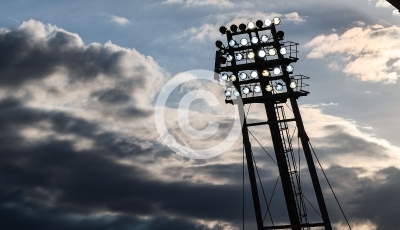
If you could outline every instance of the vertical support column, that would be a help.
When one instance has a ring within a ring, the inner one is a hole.
[[[281,137],[274,104],[273,100],[268,100],[264,103],[268,119],[270,131],[272,139],[280,176],[288,213],[291,225],[294,226],[299,226],[300,222],[297,208],[294,194],[288,168]],[[299,227],[291,229],[299,230],[302,228]]]
[[[249,178],[251,187],[253,203],[256,217],[257,227],[258,230],[263,230],[263,224],[261,208],[260,204],[256,177],[254,169],[251,146],[249,138],[248,131],[247,123],[244,110],[244,106],[238,106],[239,114],[240,117],[243,117],[242,130],[243,143],[245,150],[246,160],[248,168]]]
[[[314,189],[317,199],[322,218],[325,225],[325,230],[332,230],[331,222],[329,217],[321,188],[316,170],[311,152],[309,145],[309,139],[305,131],[301,116],[297,102],[296,98],[292,97],[291,96],[290,100],[299,134],[303,148],[305,157],[307,162]]]

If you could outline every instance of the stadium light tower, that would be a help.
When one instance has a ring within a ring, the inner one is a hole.
[[[303,80],[309,78],[302,75],[293,75],[294,67],[290,64],[297,61],[297,43],[283,41],[284,37],[284,31],[276,31],[276,26],[282,22],[278,17],[272,20],[268,19],[264,21],[259,20],[255,23],[251,22],[247,24],[231,25],[229,30],[223,26],[219,29],[222,34],[226,35],[227,41],[226,45],[221,41],[216,41],[215,78],[219,83],[226,85],[226,103],[234,104],[238,100],[242,100],[243,104],[260,103],[264,105],[268,121],[248,124],[245,116],[243,120],[242,129],[243,141],[246,157],[254,207],[258,230],[271,229],[301,229],[321,226],[328,230],[332,229],[310,148],[309,139],[305,131],[297,101],[300,96],[307,96],[309,92],[303,90],[304,85]],[[270,132],[286,204],[287,211],[290,221],[290,225],[272,226],[264,226],[263,215],[261,208],[255,172],[255,163],[249,138],[248,126],[268,125]],[[322,222],[316,223],[309,223],[300,182],[299,174],[293,154],[291,140],[288,130],[287,122],[295,122],[301,142],[320,212]],[[282,104],[287,102],[289,99],[293,112],[293,118],[287,119]],[[244,107],[239,105],[239,111],[244,117]]]

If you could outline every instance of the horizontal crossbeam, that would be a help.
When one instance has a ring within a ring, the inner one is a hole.
[[[306,224],[294,225],[289,225],[273,226],[268,226],[264,227],[264,230],[269,229],[288,229],[297,228],[312,227],[316,227],[325,226],[325,224],[323,223],[304,223]]]

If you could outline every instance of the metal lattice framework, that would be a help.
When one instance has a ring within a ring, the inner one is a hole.
[[[275,30],[280,23],[279,17],[272,20],[259,21],[255,23],[232,25],[229,30],[225,27],[220,27],[220,32],[226,35],[227,45],[220,41],[215,42],[217,47],[215,63],[215,80],[226,86],[226,103],[235,104],[237,100],[242,100],[243,104],[260,103],[264,105],[268,120],[263,122],[247,123],[243,106],[239,107],[240,114],[244,117],[242,127],[243,141],[249,175],[254,207],[258,230],[267,229],[300,229],[323,226],[327,229],[332,229],[319,181],[310,148],[309,139],[305,131],[297,102],[298,98],[310,94],[302,88],[308,85],[303,82],[309,77],[301,75],[294,75],[292,63],[298,62],[297,42],[284,41],[284,32]],[[290,225],[272,226],[264,226],[263,215],[261,208],[258,187],[255,172],[255,162],[250,143],[248,126],[268,125],[270,131],[280,176],[288,214],[290,221]],[[313,185],[318,204],[322,222],[318,223],[309,223],[300,181],[299,172],[294,155],[287,122],[295,122]],[[287,119],[284,108],[281,104],[290,101],[294,118]]]

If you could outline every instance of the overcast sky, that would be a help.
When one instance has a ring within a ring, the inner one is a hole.
[[[231,230],[242,229],[242,147],[240,137],[229,150],[216,157],[200,160],[185,158],[167,147],[157,132],[154,117],[154,106],[158,95],[164,84],[177,74],[197,69],[214,70],[215,40],[225,39],[218,31],[219,27],[276,17],[283,19],[277,29],[285,31],[285,39],[299,43],[299,61],[294,63],[295,73],[309,76],[309,96],[298,99],[306,130],[353,229],[397,229],[400,224],[398,216],[400,183],[399,92],[400,62],[400,13],[383,0],[322,1],[318,0],[275,1],[203,0],[130,0],[112,1],[94,0],[50,1],[0,0],[0,229],[11,230],[27,229],[144,230],[171,229]],[[175,90],[168,99],[165,120],[179,142],[199,149],[213,146],[222,141],[233,127],[234,108],[224,104],[223,89],[208,82],[192,81]],[[177,118],[179,101],[185,94],[198,88],[214,93],[221,104],[216,107],[199,100],[192,104],[188,123],[196,130],[203,130],[210,120],[219,124],[218,133],[205,140],[193,140],[181,130]],[[254,152],[267,195],[271,196],[278,174],[274,164],[253,138]],[[327,185],[319,173],[332,223],[336,229],[349,229]],[[288,223],[279,182],[271,206],[274,223]],[[245,229],[256,229],[247,173],[245,170]],[[268,129],[253,129],[253,133],[267,151],[273,152]],[[315,203],[305,165],[301,162],[300,167],[304,176],[303,192]],[[263,110],[255,106],[248,111],[253,119],[262,120]],[[317,215],[309,205],[308,212],[311,220],[319,220]]]

